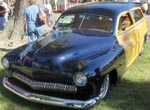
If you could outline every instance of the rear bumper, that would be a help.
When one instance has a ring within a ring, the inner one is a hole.
[[[68,99],[60,98],[49,96],[43,95],[32,93],[28,91],[24,90],[20,88],[15,85],[13,85],[10,81],[9,83],[9,79],[8,77],[4,77],[3,82],[4,87],[6,88],[17,95],[25,99],[30,101],[35,102],[46,104],[57,106],[61,106],[66,107],[80,109],[87,108],[91,108],[93,106],[99,101],[99,97],[97,97],[91,98],[85,101],[78,100]]]

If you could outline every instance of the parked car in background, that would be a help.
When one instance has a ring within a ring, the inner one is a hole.
[[[141,53],[143,51],[146,38],[147,34],[147,23],[142,10],[140,6],[136,4],[132,3],[123,3],[105,2],[103,3],[94,3],[86,4],[71,8],[64,12],[57,21],[53,29],[50,33],[46,34],[44,39],[22,46],[13,50],[7,54],[2,58],[2,64],[6,71],[6,75],[3,80],[3,85],[9,90],[19,96],[30,101],[47,104],[58,106],[62,106],[66,107],[82,109],[93,107],[94,105],[98,103],[105,98],[108,92],[110,84],[115,84],[117,81],[126,71],[133,63]]]

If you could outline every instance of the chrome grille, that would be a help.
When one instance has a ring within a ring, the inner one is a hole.
[[[55,83],[43,82],[33,80],[27,77],[16,72],[14,72],[12,76],[16,79],[24,83],[33,89],[38,90],[43,90],[55,92],[63,92],[67,93],[65,92],[69,93],[73,93],[73,94],[77,93],[77,87],[72,85],[68,85],[59,83]]]

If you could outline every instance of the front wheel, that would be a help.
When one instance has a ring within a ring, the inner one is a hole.
[[[99,100],[104,100],[106,98],[110,84],[110,78],[108,73],[107,75],[105,75],[103,80],[101,84],[99,98],[101,99]]]

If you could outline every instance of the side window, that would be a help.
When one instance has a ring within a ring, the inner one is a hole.
[[[127,28],[131,26],[133,24],[130,16],[129,13],[125,13],[127,14],[123,14],[119,19],[119,24],[118,28],[119,32],[125,31],[126,29]]]
[[[137,10],[133,10],[132,13],[132,15],[135,20],[135,22],[136,22],[143,18],[143,16],[140,10],[138,8]]]

